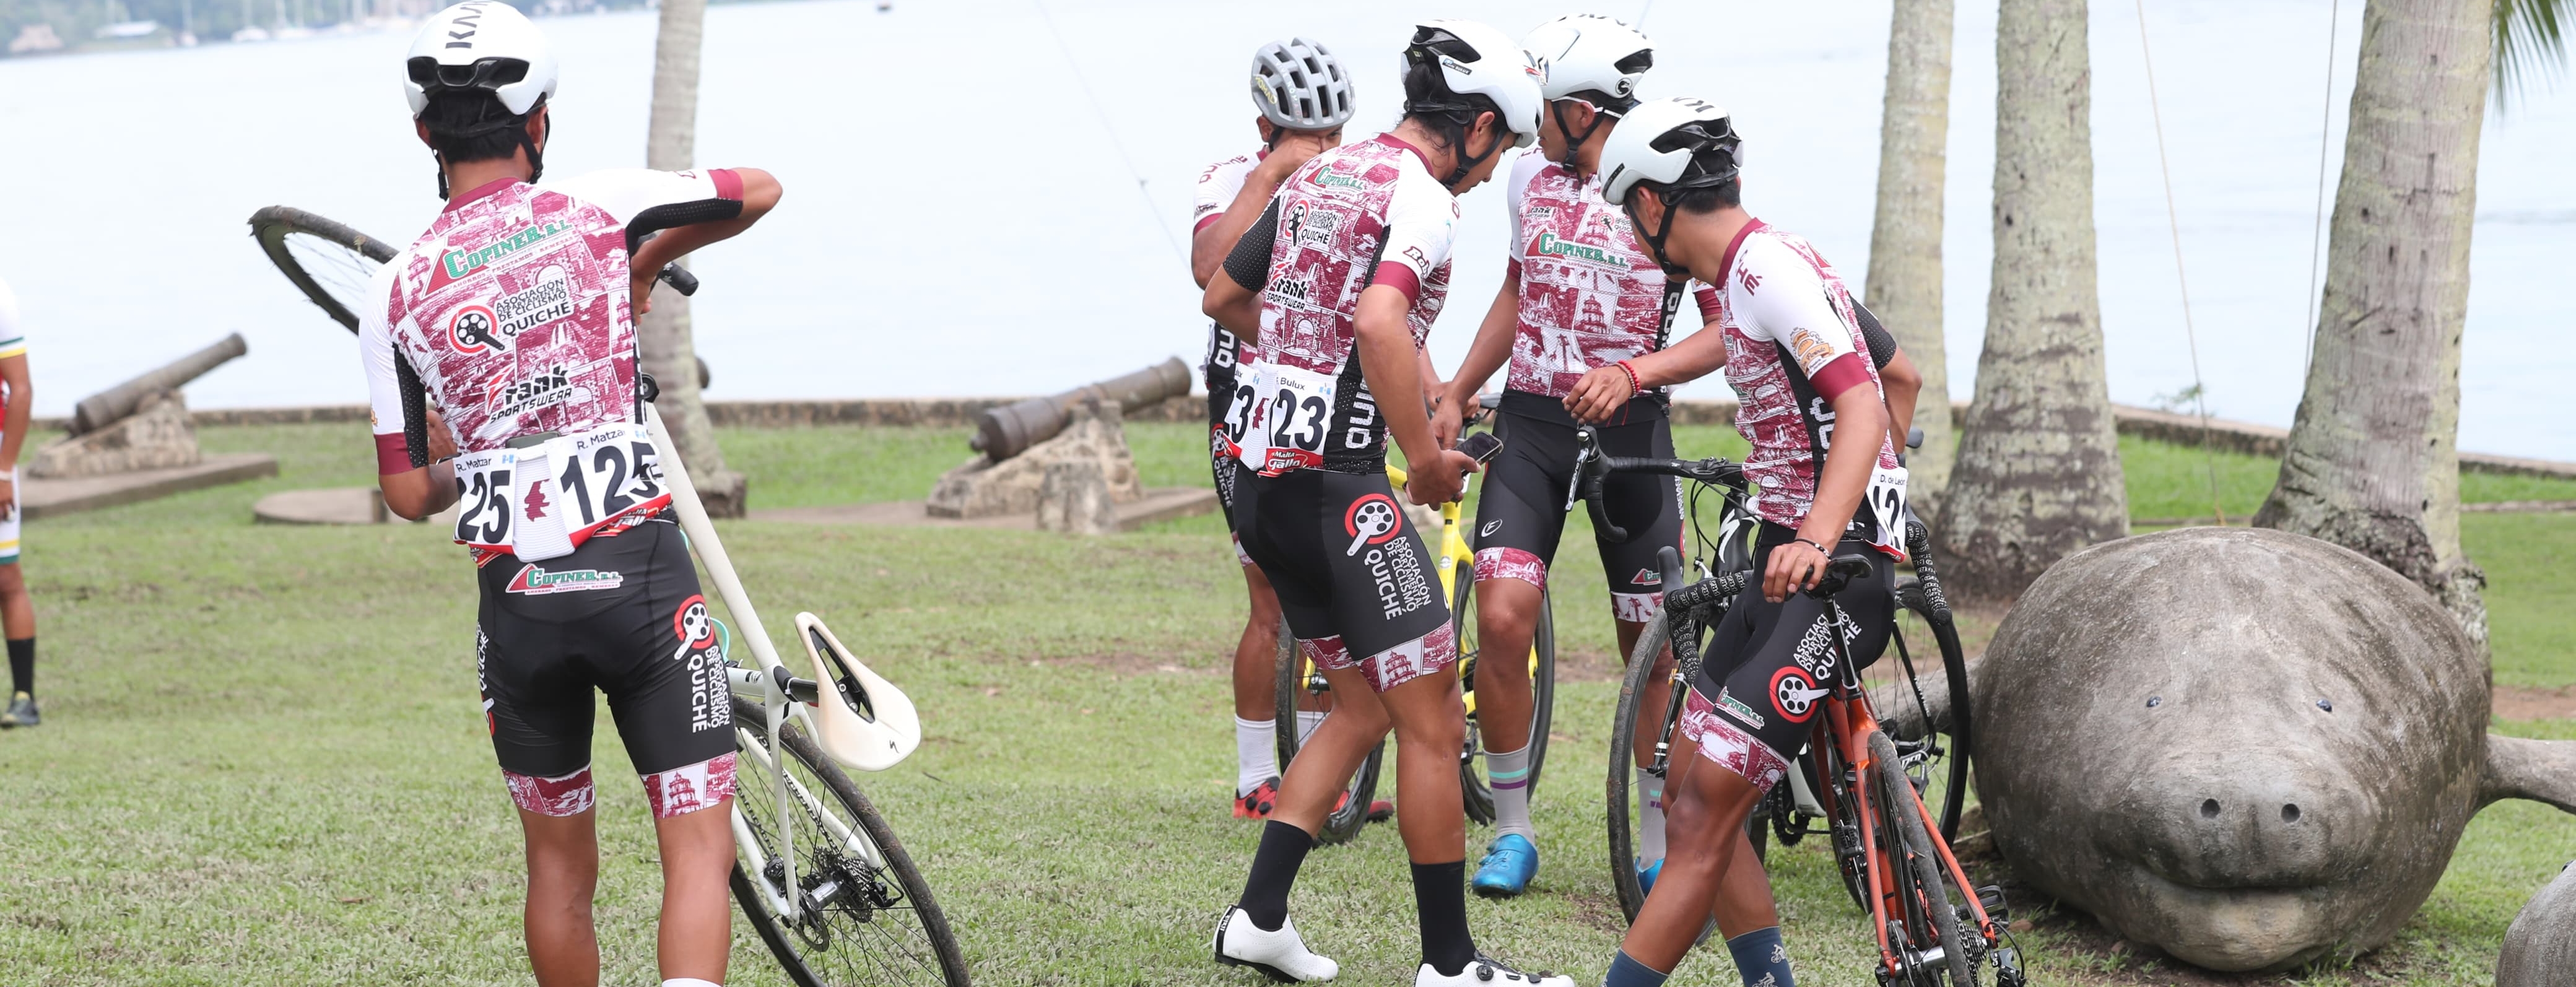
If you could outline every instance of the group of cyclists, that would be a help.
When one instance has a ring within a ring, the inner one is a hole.
[[[1486,24],[1422,22],[1404,51],[1403,114],[1386,134],[1344,142],[1356,105],[1348,73],[1323,45],[1301,38],[1260,48],[1251,78],[1260,144],[1201,176],[1191,261],[1212,324],[1207,361],[1212,467],[1245,573],[1251,611],[1236,653],[1237,815],[1265,821],[1241,896],[1217,921],[1214,958],[1289,981],[1333,979],[1338,965],[1308,949],[1287,914],[1291,884],[1352,774],[1391,730],[1398,738],[1396,822],[1409,857],[1422,947],[1416,985],[1573,984],[1570,977],[1518,971],[1479,949],[1466,921],[1465,894],[1521,895],[1539,870],[1539,837],[1527,810],[1529,669],[1516,661],[1481,662],[1476,680],[1497,829],[1471,878],[1455,753],[1466,743],[1455,634],[1433,564],[1384,471],[1391,437],[1415,505],[1455,501],[1480,462],[1452,446],[1486,379],[1507,370],[1474,540],[1479,639],[1496,654],[1526,650],[1561,533],[1579,422],[1613,455],[1669,457],[1668,388],[1721,369],[1738,395],[1760,519],[1756,580],[1728,613],[1686,703],[1682,734],[1708,765],[1649,779],[1638,868],[1653,890],[1606,975],[1610,987],[1661,984],[1714,914],[1746,985],[1793,984],[1766,881],[1742,823],[1804,742],[1802,706],[1832,673],[1811,588],[1835,553],[1897,549],[1904,473],[1896,457],[1919,378],[1812,245],[1751,217],[1741,205],[1742,143],[1725,111],[1694,98],[1643,100],[1637,89],[1656,56],[1642,34],[1609,18],[1574,15],[1517,40]],[[653,460],[634,325],[664,264],[750,228],[780,200],[780,183],[759,169],[600,172],[539,186],[559,68],[541,32],[507,3],[469,0],[431,17],[401,67],[416,132],[436,160],[443,212],[371,282],[360,334],[386,507],[411,519],[458,507],[454,533],[478,567],[476,658],[486,722],[527,842],[526,939],[537,981],[549,987],[596,984],[593,689],[604,692],[655,816],[665,888],[658,945],[664,987],[710,987],[725,978],[735,738],[710,615]],[[1504,281],[1456,374],[1442,379],[1423,346],[1449,290],[1458,196],[1503,172],[1512,234]],[[1679,491],[1662,480],[1612,480],[1606,504],[1627,540],[1598,540],[1623,653],[1662,604],[1657,550],[1682,541]],[[1273,650],[1281,622],[1332,687],[1333,708],[1300,717],[1304,740],[1283,772],[1273,759]],[[1883,645],[1892,596],[1886,568],[1837,598],[1865,630],[1855,657]],[[1704,330],[1670,338],[1686,297]]]
[[[1466,921],[1465,894],[1522,895],[1540,869],[1539,837],[1528,812],[1530,668],[1520,661],[1480,661],[1474,669],[1482,756],[1494,795],[1494,832],[1471,878],[1456,756],[1467,736],[1455,630],[1425,547],[1388,481],[1387,454],[1403,456],[1406,500],[1424,506],[1457,500],[1480,462],[1456,448],[1462,422],[1496,372],[1506,374],[1473,527],[1476,631],[1485,654],[1520,655],[1530,646],[1567,516],[1580,427],[1590,426],[1607,455],[1670,458],[1669,388],[1721,370],[1738,397],[1759,526],[1748,588],[1720,624],[1683,708],[1684,757],[1666,779],[1638,770],[1645,801],[1636,867],[1650,895],[1606,973],[1608,987],[1660,985],[1714,917],[1747,987],[1793,984],[1767,881],[1743,822],[1804,746],[1811,704],[1835,674],[1823,603],[1808,595],[1834,556],[1862,551],[1903,558],[1903,447],[1920,375],[1811,243],[1755,219],[1742,205],[1743,142],[1726,111],[1700,99],[1639,96],[1656,54],[1641,32],[1610,18],[1580,14],[1549,21],[1520,41],[1487,24],[1448,19],[1417,24],[1403,55],[1403,113],[1389,132],[1346,144],[1355,102],[1347,71],[1323,45],[1302,37],[1261,47],[1250,75],[1260,146],[1210,166],[1199,180],[1191,263],[1211,325],[1206,365],[1212,470],[1248,585],[1249,615],[1235,654],[1236,816],[1266,820],[1240,898],[1217,919],[1214,959],[1286,982],[1333,979],[1338,964],[1309,949],[1288,915],[1290,886],[1351,776],[1391,730],[1398,738],[1396,820],[1411,866],[1422,952],[1416,985],[1573,984],[1570,977],[1518,970],[1479,949]],[[1611,477],[1604,504],[1623,541],[1595,532],[1623,656],[1663,604],[1659,549],[1682,546],[1682,499],[1674,480]],[[1503,171],[1510,232],[1503,282],[1456,373],[1443,379],[1424,346],[1450,285],[1459,197]],[[1333,708],[1299,715],[1303,739],[1284,773],[1274,760],[1274,649],[1281,623],[1331,686]],[[1885,646],[1894,611],[1891,565],[1836,597],[1861,631],[1848,653],[1863,663]],[[1686,299],[1702,330],[1673,337]]]

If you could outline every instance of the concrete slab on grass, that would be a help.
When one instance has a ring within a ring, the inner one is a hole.
[[[259,523],[317,525],[360,525],[394,523],[409,523],[385,510],[379,487],[358,487],[284,491],[264,497],[254,504],[254,520]],[[456,508],[452,506],[429,519],[429,523],[452,526]]]
[[[1035,515],[1012,515],[965,520],[930,516],[921,500],[818,507],[753,509],[751,520],[847,525],[881,525],[1019,530],[1035,530]],[[1133,530],[1153,523],[1212,512],[1219,506],[1213,489],[1188,487],[1184,488],[1147,488],[1139,501],[1117,505],[1120,530]]]
[[[198,464],[109,475],[52,479],[30,477],[21,482],[21,507],[27,519],[37,519],[161,498],[182,492],[278,475],[276,457],[255,452],[204,457]]]

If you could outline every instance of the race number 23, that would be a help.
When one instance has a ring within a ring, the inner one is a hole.
[[[1297,368],[1281,366],[1273,368],[1270,402],[1270,444],[1275,448],[1291,448],[1310,453],[1320,452],[1324,445],[1332,406],[1332,381],[1321,374]]]

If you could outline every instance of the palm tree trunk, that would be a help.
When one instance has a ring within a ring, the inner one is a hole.
[[[689,298],[656,283],[651,309],[638,323],[640,359],[645,371],[654,376],[662,391],[657,403],[692,479],[713,517],[741,517],[745,512],[747,482],[741,474],[728,472],[700,394]],[[648,135],[647,168],[680,171],[694,166],[694,144],[705,0],[662,0]]]
[[[2276,486],[2253,523],[2329,540],[2371,557],[2431,591],[2481,645],[2486,638],[2482,572],[2465,557],[2460,543],[2457,450],[2459,383],[2480,135],[2491,64],[2488,0],[2369,0],[2349,120],[2347,146],[2331,228],[2327,276],[2305,389]]]
[[[1972,402],[1936,535],[1947,585],[1955,595],[1992,601],[2013,598],[2051,564],[2088,545],[2127,534],[2125,491],[2107,391],[2099,312],[2089,124],[2089,71],[2086,0],[2000,0],[1997,47],[1998,81],[1993,268],[1986,333]]]
[[[1924,378],[1912,421],[1925,433],[1922,447],[1908,456],[1911,492],[1919,513],[1934,517],[1957,451],[1947,384],[1943,324],[1942,251],[1952,36],[1952,0],[1907,0],[1894,5],[1883,113],[1877,204],[1865,296]]]

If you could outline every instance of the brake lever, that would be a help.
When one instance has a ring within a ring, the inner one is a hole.
[[[658,274],[658,279],[671,287],[684,297],[694,295],[699,288],[700,282],[695,276],[675,262],[664,267]]]

